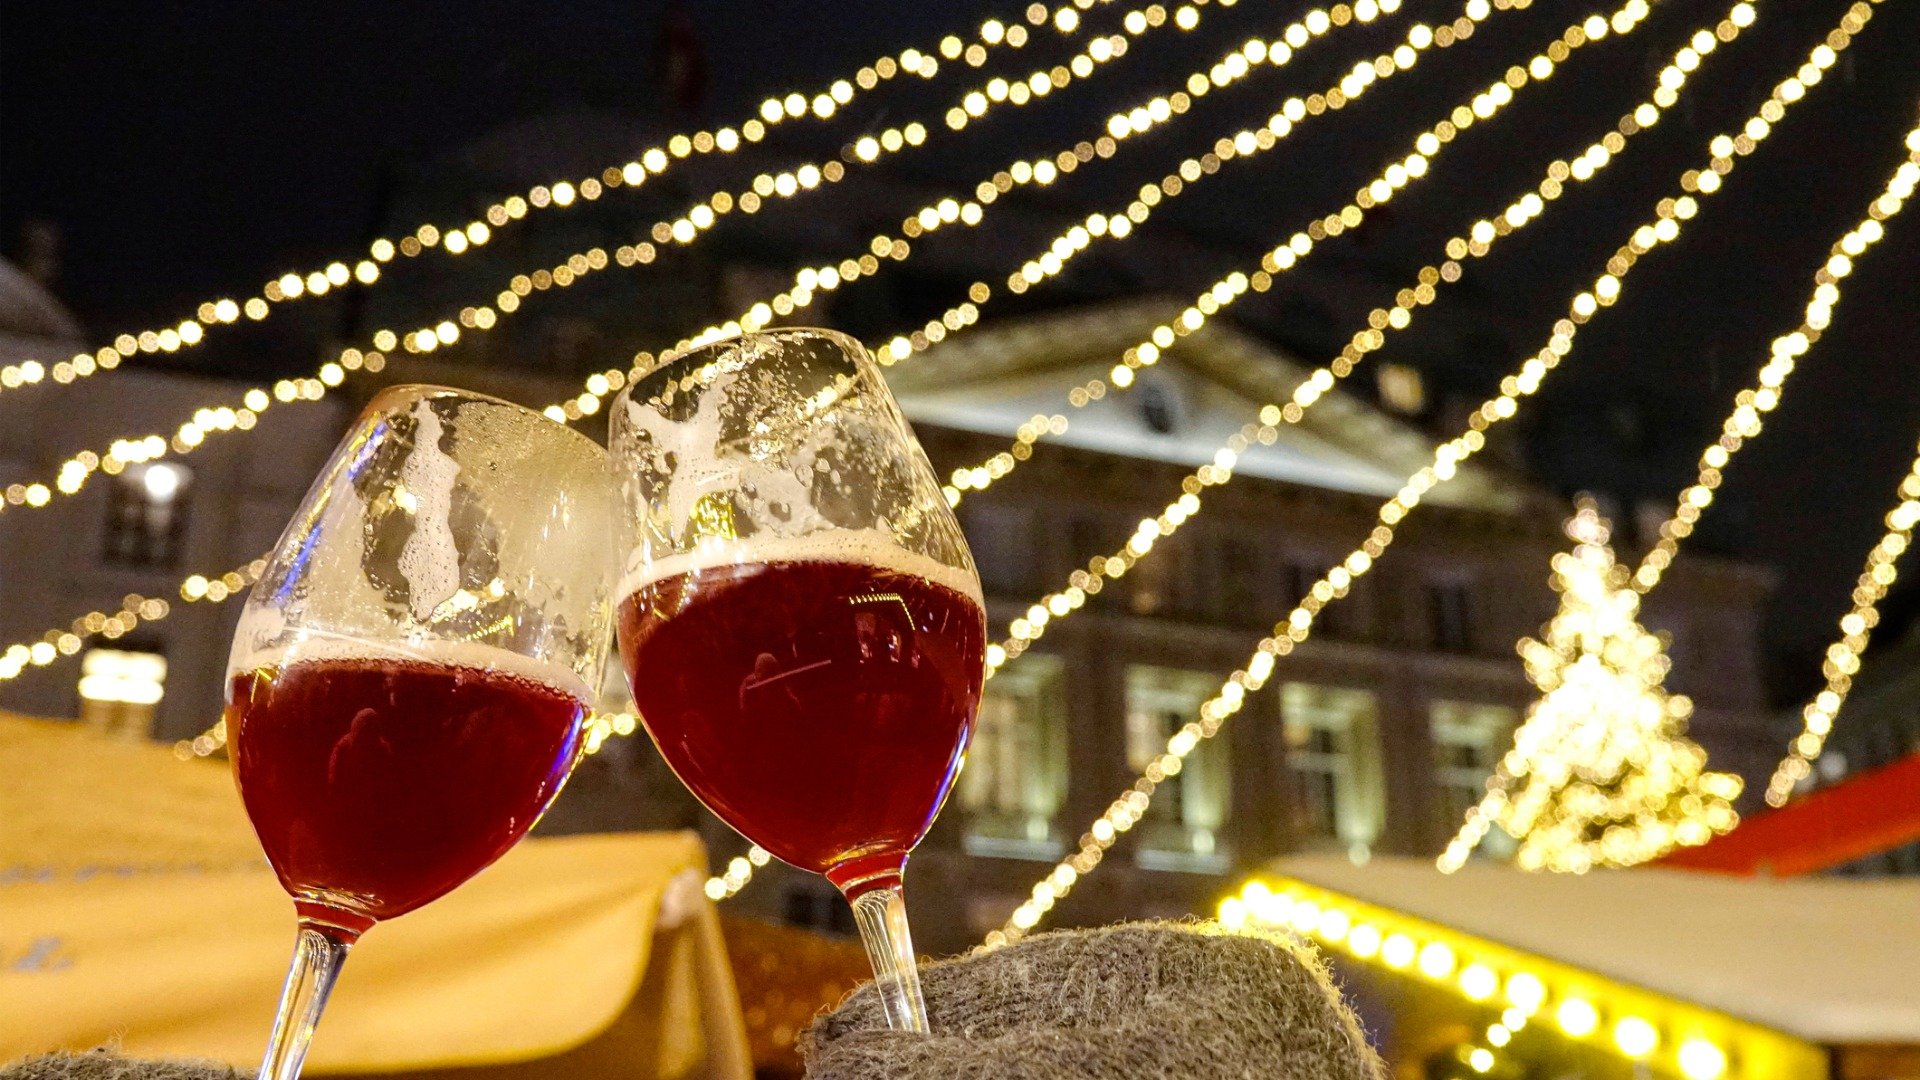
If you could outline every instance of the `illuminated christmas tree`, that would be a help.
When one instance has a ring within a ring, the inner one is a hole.
[[[1580,873],[1596,866],[1625,866],[1645,862],[1679,846],[1701,844],[1738,823],[1731,802],[1743,788],[1739,776],[1706,770],[1706,752],[1686,736],[1691,700],[1665,691],[1664,682],[1670,666],[1663,637],[1639,624],[1639,598],[1609,545],[1609,527],[1590,500],[1581,499],[1566,531],[1578,546],[1553,558],[1553,586],[1561,595],[1561,608],[1538,639],[1524,639],[1519,647],[1529,679],[1541,692],[1488,784],[1486,793],[1438,861],[1443,872],[1458,869],[1495,825],[1519,841],[1515,861],[1522,869]]]

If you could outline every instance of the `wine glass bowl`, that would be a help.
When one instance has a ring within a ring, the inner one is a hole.
[[[618,638],[640,716],[663,756],[689,788],[725,822],[784,861],[827,877],[852,901],[895,1026],[925,1028],[899,890],[907,855],[927,832],[957,774],[976,711],[984,672],[985,627],[980,587],[966,544],[926,460],[872,360],[856,341],[831,331],[796,329],[739,337],[670,357],[629,384],[613,408],[610,444],[636,537],[618,593]]]

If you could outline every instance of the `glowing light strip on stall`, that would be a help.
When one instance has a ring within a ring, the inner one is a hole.
[[[1503,1057],[1521,1058],[1510,1048],[1516,1034],[1536,1026],[1571,1044],[1619,1057],[1633,1065],[1692,1080],[1720,1080],[1724,1077],[1810,1078],[1826,1076],[1826,1054],[1820,1047],[1780,1032],[1463,931],[1294,878],[1260,874],[1219,904],[1218,917],[1227,928],[1279,931],[1310,940],[1340,959],[1362,964],[1459,998],[1489,1021],[1483,1036],[1461,1048],[1462,1072],[1494,1072]]]
[[[1233,673],[1201,708],[1199,718],[1182,727],[1126,793],[1117,798],[1081,838],[1077,850],[1034,886],[1031,897],[1016,908],[1006,925],[987,936],[990,947],[1023,937],[1085,875],[1097,867],[1112,844],[1142,818],[1160,781],[1178,773],[1187,755],[1243,707],[1247,695],[1265,687],[1277,661],[1307,639],[1315,619],[1324,606],[1347,593],[1353,581],[1366,574],[1394,539],[1397,525],[1418,506],[1429,490],[1455,475],[1458,466],[1484,448],[1487,430],[1517,414],[1520,400],[1534,394],[1572,348],[1579,327],[1617,299],[1624,280],[1648,249],[1638,249],[1638,241],[1650,236],[1654,246],[1674,242],[1701,203],[1722,188],[1721,179],[1737,165],[1737,159],[1718,159],[1706,170],[1688,170],[1680,180],[1688,194],[1661,200],[1649,234],[1636,229],[1590,288],[1576,294],[1547,343],[1502,383],[1502,393],[1482,404],[1469,418],[1469,429],[1436,449],[1433,462],[1409,477],[1401,491],[1381,505],[1375,527],[1366,540],[1312,586],[1307,597],[1259,643],[1246,665]],[[1860,0],[1811,57],[1823,71],[1872,16],[1869,4]],[[1775,88],[1770,99],[1786,108],[1805,97],[1807,83],[1791,76]],[[1755,136],[1755,147],[1771,132],[1771,124]]]
[[[542,185],[492,204],[480,217],[461,225],[422,224],[410,234],[373,240],[364,258],[334,262],[307,272],[289,272],[264,284],[257,295],[243,299],[221,298],[200,303],[194,315],[176,325],[120,335],[111,345],[58,361],[30,359],[0,367],[0,390],[52,380],[62,385],[116,368],[122,360],[140,353],[174,352],[201,344],[209,330],[242,320],[257,322],[268,318],[273,306],[381,281],[383,265],[438,249],[454,257],[487,244],[497,232],[536,212],[593,202],[608,190],[639,186],[671,169],[673,161],[714,153],[726,154],[763,140],[771,127],[806,118],[829,119],[860,96],[906,73],[930,80],[939,73],[942,58],[981,68],[994,48],[1023,48],[1031,34],[1019,20],[990,18],[981,25],[976,43],[949,34],[932,49],[907,48],[896,57],[888,54],[811,96],[798,91],[765,99],[755,115],[736,125],[675,135],[623,164],[607,166],[599,175]],[[1079,0],[1051,9],[1037,2],[1024,9],[1025,22],[1071,37],[1084,27],[1080,12],[1112,0]],[[896,127],[855,145],[872,147],[857,158],[867,162],[907,146],[904,129]],[[1164,6],[1155,4],[1127,16],[1158,25],[1168,20]]]

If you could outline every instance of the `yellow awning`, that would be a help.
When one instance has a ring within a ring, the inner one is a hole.
[[[211,1057],[251,1069],[263,1046],[294,934],[291,904],[262,860],[225,768],[207,762],[179,762],[163,747],[105,740],[69,724],[0,717],[0,977],[0,1061],[54,1049],[79,1049],[113,1041],[134,1055]],[[706,857],[696,837],[679,832],[529,840],[457,892],[402,919],[377,927],[354,949],[314,1044],[311,1073],[387,1073],[520,1063],[585,1052],[634,1076],[682,1076],[710,1055],[712,1075],[745,1076],[744,1037],[713,909],[697,890]]]

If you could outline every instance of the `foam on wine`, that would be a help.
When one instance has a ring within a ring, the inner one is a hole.
[[[356,662],[453,668],[497,672],[545,686],[590,706],[596,698],[587,681],[572,669],[483,643],[436,640],[425,640],[416,644],[378,643],[351,637],[317,634],[251,653],[229,664],[229,678],[239,672],[282,668],[316,662]]]
[[[655,582],[697,574],[713,568],[733,565],[808,562],[855,564],[924,579],[970,599],[984,608],[982,590],[975,574],[902,547],[890,534],[880,529],[853,530],[827,529],[799,536],[769,535],[696,547],[691,551],[643,562],[636,550],[616,595],[623,600]]]

